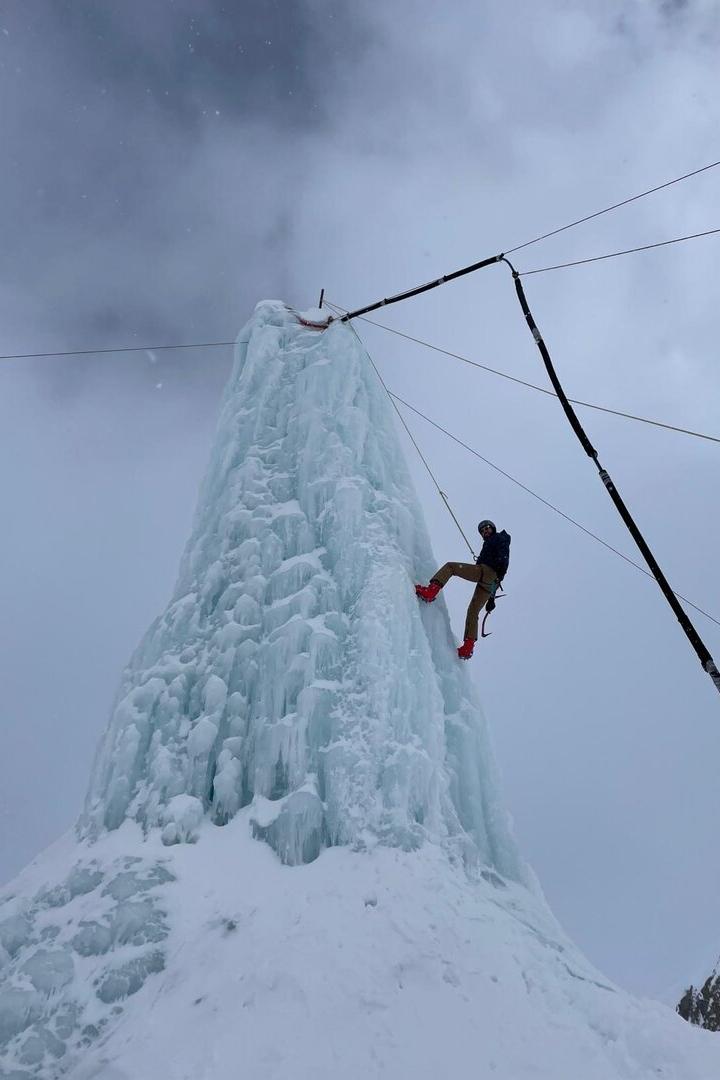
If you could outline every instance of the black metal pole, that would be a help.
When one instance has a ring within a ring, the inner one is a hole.
[[[606,470],[600,464],[597,453],[584,430],[563,389],[553,365],[550,355],[529,307],[519,275],[510,262],[503,256],[513,275],[517,295],[527,323],[542,357],[545,367],[566,415],[584,450],[595,463],[604,486],[632,536],[694,650],[703,668],[710,676],[716,688],[720,693],[720,673],[711,655],[689,617],[675,595],[627,507]]]
[[[480,261],[420,286],[347,313],[340,317],[338,321],[345,322],[378,309],[401,301],[433,289],[445,283],[476,271],[503,260],[502,253]]]

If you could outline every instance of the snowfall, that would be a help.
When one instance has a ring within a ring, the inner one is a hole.
[[[39,857],[0,894],[0,1077],[4,1080],[374,1080],[435,1080],[448,1076],[501,1080],[706,1080],[720,1075],[720,1036],[691,1027],[662,1004],[634,999],[592,967],[563,933],[516,847],[500,790],[486,724],[467,667],[458,660],[445,604],[418,605],[412,586],[438,569],[397,437],[391,405],[352,326],[336,322],[323,332],[306,327],[284,303],[262,302],[238,338],[235,367],[223,400],[216,438],[173,598],[148,631],[124,672],[77,827]]]

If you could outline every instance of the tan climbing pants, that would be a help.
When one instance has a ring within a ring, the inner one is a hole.
[[[444,586],[454,576],[477,583],[467,611],[464,639],[478,640],[479,613],[489,598],[495,595],[498,583],[498,577],[494,569],[484,564],[472,564],[456,562],[447,562],[431,579]]]

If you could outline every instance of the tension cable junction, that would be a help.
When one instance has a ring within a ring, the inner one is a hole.
[[[347,322],[365,315],[382,307],[391,305],[421,294],[458,278],[500,262],[508,262],[503,252],[485,259],[425,284],[348,312],[339,317],[338,321]],[[512,271],[517,277],[546,272],[552,270],[598,262],[624,255],[658,248],[698,238],[720,233],[720,227],[697,233],[584,259],[526,271]],[[335,320],[330,316],[325,324],[318,324],[313,328],[324,329]]]
[[[425,284],[365,306],[345,314],[340,321],[347,321],[383,307],[390,305],[420,294],[446,283],[501,261],[505,254],[509,255],[610,212],[699,174],[720,166],[720,159],[644,191],[543,234],[494,256],[487,258]],[[719,230],[708,230],[707,232],[679,238],[614,254],[623,254],[650,248],[710,234]],[[582,261],[598,261],[596,258]],[[602,256],[601,259],[615,256]]]

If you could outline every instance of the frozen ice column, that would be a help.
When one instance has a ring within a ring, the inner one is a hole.
[[[382,843],[410,849],[428,841],[451,846],[467,860],[492,866],[506,876],[524,880],[525,872],[507,828],[483,721],[467,673],[457,661],[444,603],[420,611],[411,582],[427,578],[436,564],[398,439],[392,408],[353,329],[337,322],[322,334],[302,327],[283,303],[262,302],[240,335],[233,372],[224,396],[215,443],[173,597],[165,613],[153,623],[125,671],[110,724],[99,751],[81,829],[116,828],[127,816],[161,829],[166,843],[193,840],[205,813],[220,825],[249,804],[254,828],[288,864],[311,861],[325,845]]]

